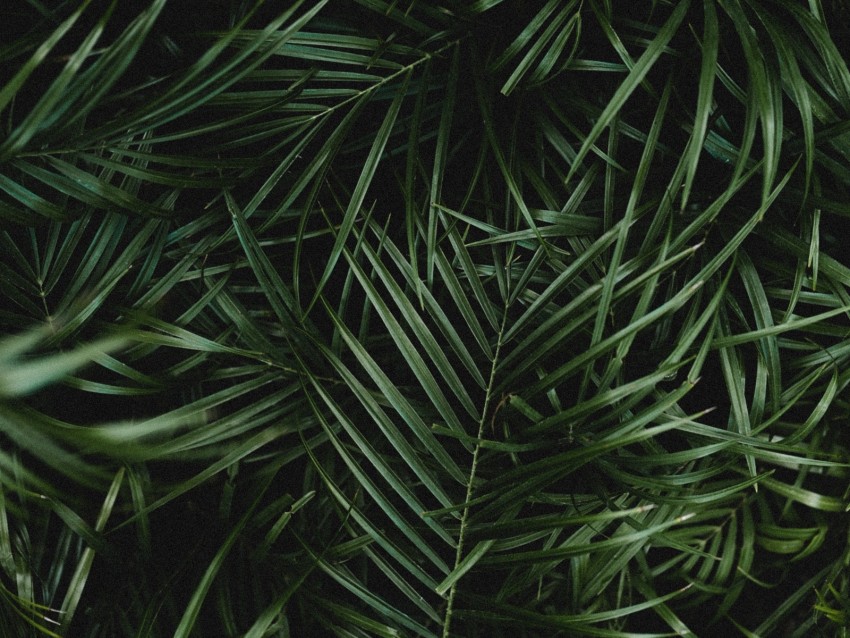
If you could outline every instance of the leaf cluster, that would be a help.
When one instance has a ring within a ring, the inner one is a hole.
[[[848,384],[850,380],[850,272],[843,249],[850,192],[850,75],[839,37],[841,10],[820,0],[658,0],[619,4],[605,0],[385,0],[179,3],[27,2],[0,27],[0,225],[0,540],[0,624],[14,636],[399,636],[827,635],[848,622]]]

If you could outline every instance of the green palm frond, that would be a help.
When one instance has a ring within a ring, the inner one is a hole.
[[[850,78],[839,10],[828,3],[754,0],[658,1],[622,5],[598,0],[528,3],[509,0],[202,3],[27,3],[8,22],[28,26],[0,47],[6,71],[0,77],[0,326],[0,622],[12,635],[151,636],[455,636],[810,635],[846,624],[848,471],[847,407],[850,277],[841,239],[847,226]]]

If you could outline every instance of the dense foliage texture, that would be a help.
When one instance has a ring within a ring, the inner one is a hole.
[[[827,0],[345,0],[305,2],[27,1],[5,8],[0,30],[0,293],[0,625],[4,636],[144,637],[465,636],[831,636],[846,631],[850,603],[848,522],[850,283],[845,233],[850,233],[850,78],[844,8]]]

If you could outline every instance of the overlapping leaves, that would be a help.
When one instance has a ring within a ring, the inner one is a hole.
[[[850,73],[830,35],[830,13],[817,2],[657,2],[635,15],[605,2],[408,2],[361,1],[350,5],[296,3],[278,15],[261,3],[200,34],[196,58],[146,75],[139,61],[150,42],[180,48],[161,25],[168,3],[156,1],[128,18],[110,3],[61,11],[2,56],[18,66],[0,91],[8,127],[0,151],[3,330],[47,323],[46,331],[2,346],[0,377],[4,441],[0,513],[5,611],[30,626],[56,608],[61,629],[89,635],[183,635],[212,630],[234,635],[689,635],[737,631],[766,635],[799,617],[797,636],[839,616],[832,602],[845,599],[847,438],[838,425],[846,417],[848,284],[840,241],[846,209],[845,124]],[[116,563],[112,540],[141,549],[107,609],[96,598]],[[36,541],[52,572],[26,550],[30,534],[59,527],[59,542]],[[164,537],[190,533],[191,549],[158,547]],[[55,489],[53,473],[80,482],[80,493]],[[92,396],[92,412],[73,407],[64,397]],[[59,400],[37,388],[62,378]],[[754,590],[768,602],[757,612],[748,603]]]

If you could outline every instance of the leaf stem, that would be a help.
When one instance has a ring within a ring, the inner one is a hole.
[[[478,458],[490,404],[492,399],[496,371],[508,314],[505,306],[499,332],[486,390],[484,405],[478,425],[477,440],[473,453],[465,499],[466,504],[471,501],[473,488],[475,481],[477,469]],[[462,562],[464,554],[465,537],[470,510],[468,503],[463,509],[460,523],[456,554],[453,571],[458,569]],[[452,584],[448,594],[447,604],[444,618],[442,638],[449,638],[455,597],[460,578],[457,578]]]
[[[358,100],[365,95],[372,93],[381,87],[397,78],[406,74],[416,67],[432,59],[440,56],[445,52],[456,46],[461,42],[462,38],[458,38],[449,42],[435,51],[431,52],[424,52],[423,56],[408,64],[398,69],[394,72],[371,85],[346,98],[340,102],[329,107],[324,110],[303,119],[307,122],[312,122],[316,120],[330,115],[340,108],[350,103]]]

